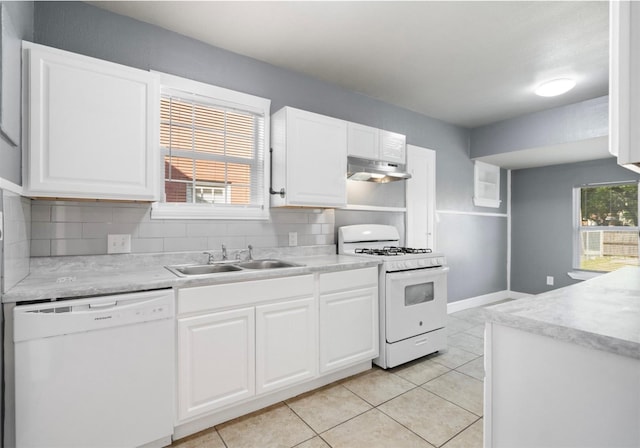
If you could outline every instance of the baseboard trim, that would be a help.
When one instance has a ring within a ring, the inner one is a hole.
[[[510,298],[515,299],[520,299],[530,297],[534,295],[532,294],[514,291],[510,291]]]
[[[447,304],[447,313],[449,314],[464,310],[497,302],[508,299],[519,299],[531,296],[529,294],[506,290],[496,292],[474,297],[453,302]]]

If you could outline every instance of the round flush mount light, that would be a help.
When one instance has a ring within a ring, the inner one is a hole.
[[[535,91],[536,95],[546,97],[551,97],[560,95],[565,93],[572,89],[576,85],[576,81],[572,79],[566,78],[562,78],[560,79],[556,79],[543,83],[537,87]]]

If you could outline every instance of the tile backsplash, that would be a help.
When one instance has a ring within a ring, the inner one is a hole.
[[[298,246],[335,244],[335,215],[333,210],[311,209],[271,209],[270,221],[198,220],[151,220],[151,206],[147,204],[33,200],[31,208],[31,256],[99,255],[107,253],[107,234],[131,234],[132,253],[149,253],[220,249],[222,243],[230,249],[244,249],[249,243],[255,247],[280,247],[289,245],[289,232],[297,232]]]
[[[4,190],[1,193],[3,197],[4,235],[3,291],[8,290],[29,274],[30,232],[31,210],[31,201],[17,194]]]

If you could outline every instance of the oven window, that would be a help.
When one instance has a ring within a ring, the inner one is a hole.
[[[429,282],[420,284],[412,285],[405,287],[405,306],[409,306],[427,302],[434,300],[434,282]]]

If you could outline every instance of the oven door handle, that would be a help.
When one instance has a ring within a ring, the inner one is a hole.
[[[387,272],[386,274],[389,279],[393,280],[407,278],[407,277],[414,278],[426,278],[439,276],[448,272],[450,267],[446,266],[439,266],[441,267],[413,269],[407,271]]]

